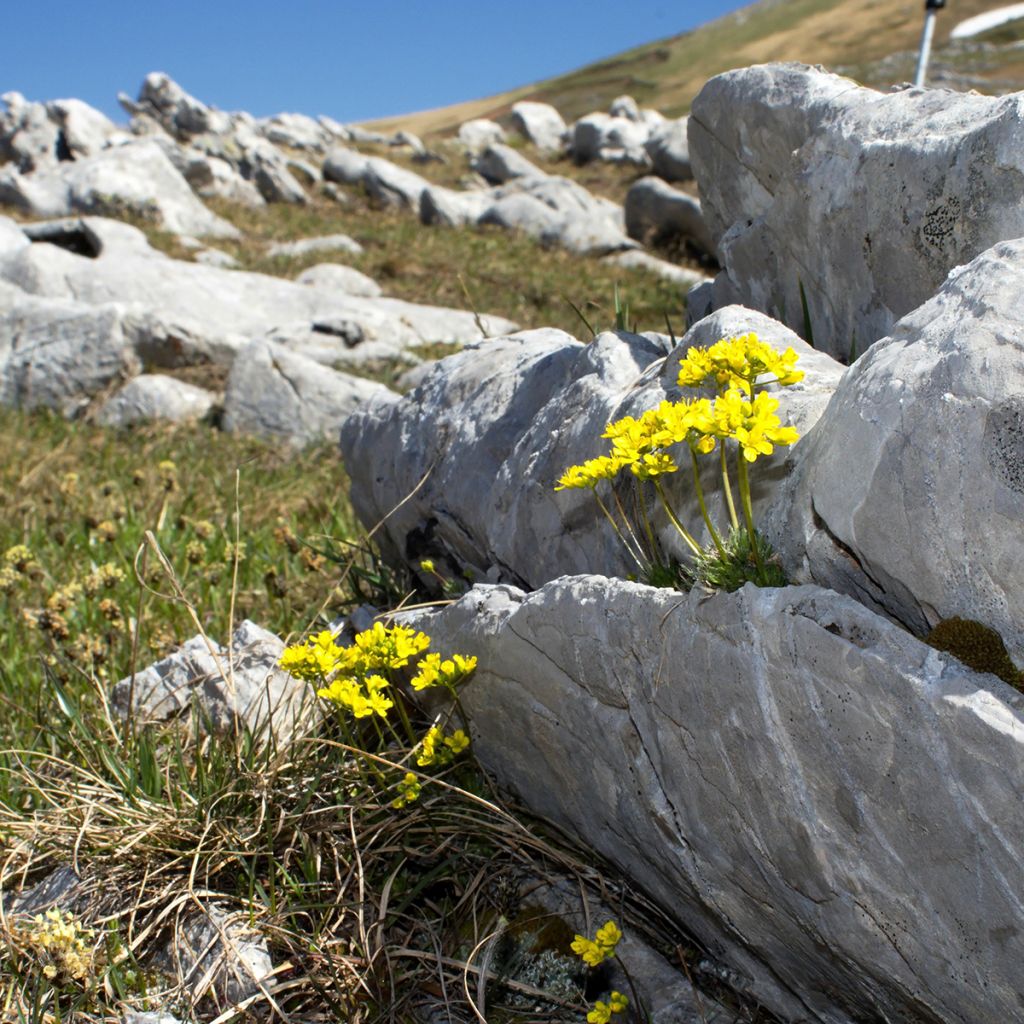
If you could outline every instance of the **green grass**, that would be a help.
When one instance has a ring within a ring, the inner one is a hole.
[[[91,690],[90,678],[113,682],[130,672],[132,639],[128,624],[137,617],[141,658],[147,663],[196,632],[182,605],[147,597],[139,617],[139,588],[132,568],[146,530],[152,530],[213,637],[226,637],[231,609],[237,478],[237,526],[244,545],[233,602],[236,621],[248,615],[281,634],[305,627],[325,602],[336,609],[341,599],[330,595],[340,570],[302,542],[322,547],[324,537],[349,538],[358,532],[347,500],[347,483],[332,445],[315,446],[301,453],[221,433],[203,425],[179,428],[156,426],[123,433],[65,421],[49,413],[25,414],[0,408],[0,491],[5,497],[5,514],[0,520],[0,554],[22,544],[32,553],[25,571],[9,570],[0,600],[0,617],[7,625],[0,640],[0,698],[8,711],[0,720],[0,746],[13,745],[39,708],[45,675],[57,679],[77,694]],[[126,579],[92,594],[62,591],[84,585],[98,566],[113,563]],[[147,582],[158,590],[168,589],[151,558]]]

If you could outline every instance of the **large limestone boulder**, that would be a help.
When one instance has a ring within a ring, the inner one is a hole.
[[[688,249],[697,255],[715,257],[714,243],[703,216],[700,200],[677,189],[656,176],[647,176],[634,183],[627,193],[624,208],[625,225],[628,235],[646,245],[669,246]]]
[[[35,217],[62,217],[74,213],[100,214],[129,212],[154,220],[167,230],[180,234],[238,238],[240,233],[234,226],[209,211],[195,195],[187,182],[169,160],[159,145],[146,139],[106,149],[91,157],[60,163],[25,176],[14,170],[0,170],[0,199]]]
[[[380,157],[369,157],[344,147],[335,147],[329,154],[322,167],[323,177],[328,181],[352,185],[358,184],[363,186],[370,197],[382,205],[419,210],[421,194],[431,183],[421,176]]]
[[[655,407],[666,398],[678,398],[678,360],[689,345],[708,345],[722,337],[753,330],[775,346],[798,348],[807,377],[801,384],[787,390],[785,410],[794,426],[804,433],[824,410],[843,367],[807,346],[785,327],[749,310],[737,307],[719,312],[690,331],[672,354],[668,337],[604,333],[585,346],[560,330],[537,330],[481,343],[436,364],[417,388],[399,402],[370,403],[346,421],[341,434],[342,449],[352,481],[352,505],[367,526],[386,520],[377,537],[390,558],[415,565],[428,554],[454,573],[536,587],[560,575],[592,571],[623,575],[637,571],[588,491],[553,491],[563,470],[607,449],[601,436],[608,422]],[[779,450],[752,473],[758,510],[788,474],[792,452]],[[691,488],[681,472],[665,484],[682,518],[695,527],[701,521]],[[671,527],[652,501],[651,513],[665,547],[678,552]],[[630,480],[621,480],[621,497],[626,504],[635,500]],[[706,488],[714,494],[715,468],[709,460]]]
[[[1018,1019],[1024,995],[1020,963],[1024,950],[1024,697],[992,676],[976,674],[850,599],[815,587],[744,589],[734,594],[681,593],[590,576],[559,579],[528,596],[509,587],[477,587],[454,606],[414,620],[436,641],[479,656],[477,676],[461,693],[477,755],[502,785],[618,866],[701,944],[728,977],[784,1020],[844,1024],[872,1020],[996,1024]]]
[[[546,176],[544,172],[518,151],[501,143],[496,143],[489,146],[471,161],[471,168],[492,184],[502,184],[514,178]]]
[[[593,113],[581,118],[572,126],[569,144],[570,153],[577,162],[584,163],[597,159],[633,163],[643,167],[651,162],[643,146],[650,135],[650,127],[641,121],[629,118],[600,113]]]
[[[689,154],[688,133],[688,117],[667,121],[653,128],[644,145],[645,150],[650,158],[652,173],[667,181],[685,181],[694,178]]]
[[[1024,236],[1024,206],[1019,202],[1024,159],[1024,97],[1018,94],[998,98],[933,89],[910,89],[882,94],[816,68],[787,64],[745,68],[712,78],[695,99],[689,123],[690,151],[708,222],[724,268],[715,286],[715,306],[737,301],[780,317],[803,334],[812,329],[816,346],[846,360],[888,333],[897,319],[931,298],[952,268],[968,261],[998,241]],[[803,299],[808,307],[809,325],[804,324]]]
[[[24,409],[50,408],[72,418],[83,411],[98,392],[140,371],[141,365],[125,327],[123,309],[111,303],[90,305],[69,299],[38,298],[0,281],[0,405]]]
[[[409,348],[435,341],[458,342],[480,339],[480,325],[496,335],[516,328],[505,318],[384,298],[371,298],[316,288],[270,276],[174,260],[151,248],[140,230],[98,217],[52,224],[52,233],[34,244],[5,247],[0,233],[0,278],[36,295],[71,298],[91,304],[113,302],[132,304],[133,310],[165,325],[154,336],[164,334],[178,365],[190,351],[201,362],[214,358],[225,364],[250,340],[272,335],[301,351],[307,348],[328,364],[401,357]],[[355,346],[317,326],[341,319],[353,323],[360,342]],[[157,361],[160,355],[151,352],[146,363]],[[28,229],[37,235],[46,225]]]
[[[560,151],[563,147],[567,129],[564,121],[557,109],[549,104],[530,101],[520,101],[513,105],[510,116],[513,127],[520,134],[539,149],[549,151]]]
[[[492,202],[477,221],[524,232],[538,238],[546,244],[559,245],[580,254],[602,255],[619,250],[635,248],[636,244],[625,235],[622,208],[610,200],[594,195],[571,179],[544,175],[515,178],[490,193]]]
[[[10,92],[0,97],[7,107],[0,115],[0,163],[12,161],[21,172],[28,173],[39,168],[94,155],[106,147],[118,132],[116,126],[98,110],[77,99],[62,99],[43,104],[26,101],[20,93]]]
[[[97,414],[97,421],[105,426],[124,427],[155,420],[178,422],[201,419],[209,414],[217,402],[217,396],[210,391],[162,374],[141,374],[131,380],[105,401]]]
[[[232,121],[228,114],[210,107],[188,93],[163,72],[152,72],[146,76],[136,101],[121,93],[118,100],[130,115],[145,114],[157,121],[164,129],[180,141],[188,141],[191,137],[207,133],[220,134],[228,131]]]
[[[478,153],[490,146],[497,144],[504,144],[506,140],[505,132],[501,125],[491,120],[483,118],[477,118],[465,122],[459,126],[457,137],[459,142],[471,153]]]
[[[398,397],[381,384],[330,369],[313,360],[269,341],[256,341],[241,351],[233,365],[228,380],[224,403],[223,428],[228,431],[284,440],[299,446],[318,440],[336,437],[342,422],[363,403],[373,401],[380,406]]]
[[[378,297],[382,295],[382,290],[379,284],[370,277],[351,267],[333,263],[315,265],[307,269],[296,277],[297,282],[305,285],[331,291],[340,291],[346,294],[369,297]]]
[[[921,633],[951,616],[980,620],[999,631],[1018,661],[1024,660],[1024,378],[1024,240],[1000,243],[951,275],[936,296],[909,315],[850,368],[821,420],[797,449],[797,468],[790,486],[777,497],[774,534],[800,576],[852,594]]]

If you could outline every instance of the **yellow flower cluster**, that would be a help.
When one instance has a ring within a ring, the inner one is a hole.
[[[390,687],[390,681],[377,674],[372,674],[359,677],[351,676],[336,678],[324,687],[318,688],[317,695],[351,712],[356,719],[376,715],[386,719],[388,710],[394,706],[394,702],[383,693]]]
[[[418,672],[411,680],[412,687],[417,691],[440,685],[450,689],[468,677],[476,669],[477,657],[454,654],[451,659],[442,659],[440,654],[432,652],[425,655],[417,665]]]
[[[760,391],[751,401],[741,388],[731,388],[711,401],[703,398],[689,401],[663,402],[637,419],[628,416],[607,425],[603,437],[612,440],[611,453],[571,467],[558,479],[555,489],[594,488],[603,479],[612,479],[627,466],[638,479],[650,479],[677,471],[679,466],[664,449],[686,442],[695,453],[706,454],[714,451],[719,440],[732,439],[738,442],[747,462],[772,453],[775,445],[792,445],[800,436],[794,428],[781,426],[781,420],[775,413],[780,400]]]
[[[738,388],[751,395],[760,378],[767,376],[771,379],[763,382],[788,386],[803,380],[804,374],[794,368],[799,355],[790,347],[780,354],[758,338],[754,332],[734,337],[721,339],[708,348],[692,347],[681,362],[677,383],[683,387],[700,387],[711,379],[719,392],[723,393],[733,388]]]
[[[391,803],[392,808],[399,809],[414,802],[419,798],[422,788],[415,773],[409,772],[404,775],[403,780],[397,784],[399,794]]]
[[[443,766],[449,763],[470,745],[470,738],[461,728],[446,737],[440,727],[434,726],[422,737],[420,753],[417,757],[417,764],[422,767],[433,766]]]
[[[628,1006],[628,999],[620,992],[613,990],[610,994],[608,1003],[596,999],[592,1009],[588,1012],[587,1017],[588,1024],[609,1024],[612,1015],[623,1012]]]
[[[594,940],[580,934],[576,934],[570,949],[581,957],[588,966],[595,967],[615,955],[616,947],[622,936],[622,931],[610,920],[597,930]]]
[[[430,646],[430,638],[425,634],[401,625],[387,626],[375,621],[373,627],[358,634],[350,647],[339,647],[330,630],[324,630],[302,642],[287,647],[280,656],[279,665],[293,676],[316,685],[319,696],[349,711],[358,719],[375,715],[385,718],[395,702],[386,693],[392,684],[385,673],[406,667]],[[444,660],[439,653],[427,653],[418,661],[411,685],[418,690],[441,685],[451,690],[475,670],[477,658],[458,654]]]
[[[114,563],[108,562],[99,566],[88,575],[83,582],[83,587],[87,595],[91,596],[103,589],[112,589],[125,580],[126,576],[124,571]]]
[[[91,945],[94,938],[94,930],[82,927],[71,914],[54,908],[41,915],[35,915],[25,935],[25,939],[33,954],[42,965],[44,976],[51,980],[72,979],[81,982],[89,981],[97,970],[96,957]]]
[[[304,642],[291,645],[284,650],[279,659],[279,665],[292,676],[310,682],[321,682],[345,662],[345,651],[335,644],[333,634],[328,630],[324,630]]]
[[[23,544],[19,544],[9,548],[4,552],[3,559],[7,566],[12,568],[16,571],[22,573],[27,572],[34,562],[34,556],[31,550]]]

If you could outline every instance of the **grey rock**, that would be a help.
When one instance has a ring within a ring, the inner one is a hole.
[[[243,167],[266,202],[279,202],[303,204],[309,201],[305,191],[291,171],[287,158],[269,142],[262,141],[246,147]]]
[[[921,633],[952,616],[981,621],[1000,632],[1017,663],[1024,663],[1024,470],[1024,316],[1019,302],[1024,285],[1024,240],[998,244],[952,274],[936,296],[903,319],[848,370],[818,425],[798,447],[797,467],[789,488],[778,497],[773,532],[801,579],[815,580],[852,595]]]
[[[644,146],[647,153],[651,160],[653,174],[667,181],[685,181],[693,178],[693,171],[689,154],[688,133],[688,117],[667,121],[652,130]]]
[[[68,159],[79,159],[93,156],[106,148],[119,129],[100,111],[79,99],[59,99],[46,103],[47,116],[59,127],[59,147]]]
[[[888,334],[896,320],[933,296],[951,269],[974,258],[998,241],[1024,236],[1024,208],[1019,201],[1024,168],[1024,99],[1018,94],[999,98],[934,89],[908,89],[882,94],[820,70],[798,65],[767,65],[725,73],[708,82],[694,101],[689,127],[690,150],[709,226],[719,249],[723,270],[715,287],[715,305],[738,301],[781,317],[803,333],[802,288],[816,342],[841,359]]]
[[[608,112],[611,117],[616,118],[621,118],[640,123],[642,119],[639,107],[634,98],[628,95],[621,95],[613,100],[610,105]]]
[[[622,117],[614,117],[601,113],[594,113],[581,118],[572,126],[569,144],[569,150],[576,162],[585,163],[598,158],[606,160],[612,159],[617,152],[622,160],[644,166],[650,162],[644,147],[651,130],[646,124]]]
[[[489,146],[471,161],[471,168],[492,184],[502,184],[514,178],[525,177],[546,177],[544,172],[515,149],[500,143],[496,143]]]
[[[421,139],[416,134],[407,131],[399,130],[387,140],[390,147],[404,147],[410,149],[414,155],[425,155],[427,151]]]
[[[155,420],[180,421],[201,419],[210,413],[217,401],[217,396],[206,390],[165,375],[143,374],[134,378],[103,403],[97,415],[98,422],[105,426],[122,427]]]
[[[273,964],[265,940],[249,923],[249,915],[244,912],[230,913],[213,902],[176,920],[173,935],[167,949],[156,958],[156,965],[186,986],[195,1002],[210,997],[219,1008],[239,1003],[259,994],[273,971]]]
[[[38,298],[6,285],[0,287],[0,404],[20,409],[51,408],[70,418],[84,412],[94,395],[120,380],[139,372],[141,367],[123,327],[123,309],[110,303],[93,306],[67,299]]]
[[[342,234],[333,234],[272,245],[267,249],[267,255],[271,257],[278,257],[299,258],[314,252],[322,252],[339,251],[354,255],[361,255],[364,251],[363,247],[348,235]]]
[[[539,149],[547,151],[559,151],[563,148],[566,131],[566,125],[558,111],[550,104],[528,101],[514,103],[510,116],[511,122],[516,131]]]
[[[189,261],[173,260],[151,248],[141,232],[125,224],[98,218],[83,218],[79,221],[58,223],[67,245],[37,244],[0,249],[0,278],[36,295],[76,298],[90,304],[116,301],[130,305],[152,326],[152,348],[165,335],[176,366],[191,352],[199,361],[231,362],[232,355],[252,339],[270,336],[293,338],[295,347],[324,340],[311,329],[315,321],[338,316],[358,322],[368,340],[356,349],[339,354],[348,361],[398,357],[411,346],[435,341],[462,342],[480,338],[477,317],[471,312],[426,306],[390,298],[370,298],[319,289],[261,274],[203,266]],[[497,335],[516,328],[509,320],[484,314],[481,318],[487,330]],[[151,352],[147,365],[159,357]]]
[[[166,229],[175,233],[224,237],[239,237],[238,230],[206,209],[157,144],[147,139],[103,150],[95,156],[61,164],[26,175],[10,170],[0,170],[0,199],[36,217],[60,217],[77,212],[94,214],[131,212],[139,216],[153,219]]]
[[[242,351],[232,367],[225,396],[223,425],[225,430],[282,439],[298,446],[322,439],[336,437],[343,420],[362,404],[373,400],[375,405],[382,405],[396,396],[381,384],[332,370],[309,358],[269,341],[256,341]]]
[[[317,713],[311,689],[276,666],[284,645],[275,635],[246,619],[234,630],[227,650],[211,639],[197,635],[180,646],[174,653],[114,685],[110,695],[110,706],[122,720],[130,715],[136,723],[169,721],[188,715],[194,701],[199,709],[201,729],[210,726],[216,733],[248,728],[261,741],[273,736],[276,742],[285,742],[309,726],[310,717]]]
[[[553,491],[564,469],[607,450],[601,436],[607,423],[626,415],[637,416],[668,398],[678,398],[678,361],[690,345],[708,345],[722,337],[754,330],[773,346],[797,348],[808,377],[787,391],[784,409],[788,421],[804,434],[823,412],[843,368],[800,341],[790,330],[760,314],[736,307],[717,313],[688,332],[674,352],[665,336],[604,333],[585,346],[560,330],[537,330],[480,343],[435,364],[420,386],[398,403],[368,406],[347,419],[341,433],[342,452],[352,481],[352,506],[367,526],[387,520],[376,536],[391,560],[402,561],[408,549],[417,553],[410,566],[427,555],[448,561],[456,572],[536,587],[558,575],[590,571],[624,575],[636,570],[588,491]],[[788,474],[797,446],[760,461],[751,479],[758,515]],[[686,524],[700,523],[699,512],[684,473],[665,483],[671,501]],[[681,555],[671,527],[651,501],[653,520],[665,547]],[[715,494],[715,466],[708,460],[706,491]],[[632,501],[633,485],[623,479],[622,500]]]
[[[298,283],[326,290],[340,291],[346,294],[369,297],[379,297],[382,293],[381,288],[373,279],[353,268],[333,263],[319,264],[304,271],[295,279]]]
[[[681,191],[654,176],[647,176],[634,183],[628,191],[624,206],[625,227],[628,235],[646,245],[683,245],[702,255],[714,256],[715,249],[711,234],[703,217],[700,200]]]
[[[604,262],[611,263],[628,268],[645,270],[655,274],[677,285],[683,290],[688,292],[692,288],[704,282],[710,283],[711,279],[701,272],[658,258],[647,252],[635,250],[613,253],[603,258]]]
[[[625,234],[622,209],[615,203],[594,195],[571,179],[554,176],[515,178],[491,193],[493,202],[479,219],[479,223],[494,224],[507,228],[523,231],[549,244],[558,244],[578,253],[602,254],[637,247]]]
[[[56,163],[58,157],[59,128],[49,117],[43,104],[28,102],[23,95],[17,92],[7,92],[0,97],[7,109],[0,116],[0,163],[13,162],[18,170],[27,172]]]
[[[220,134],[228,131],[231,123],[229,115],[208,106],[189,94],[166,74],[157,71],[147,75],[141,87],[137,101],[133,101],[121,94],[118,99],[129,114],[145,113],[154,119],[167,131],[180,141],[187,141],[193,136],[207,133]]]
[[[257,119],[256,130],[273,144],[316,153],[322,153],[328,145],[332,143],[336,135],[321,121],[306,115],[295,113],[281,113],[265,119]]]
[[[735,594],[685,594],[592,576],[559,579],[528,596],[509,587],[477,587],[454,606],[413,620],[436,641],[478,655],[477,677],[461,694],[477,756],[506,789],[610,860],[727,967],[743,990],[783,1019],[836,1024],[872,1019],[997,1024],[1017,1018],[1024,993],[1019,966],[1024,925],[1024,787],[1016,770],[1024,727],[1024,696],[991,677],[974,673],[849,598],[814,587],[759,589],[749,585]]]
[[[3,894],[3,908],[5,913],[32,915],[38,914],[55,907],[68,911],[78,901],[81,879],[77,872],[68,864],[56,868],[34,885],[16,894],[8,892]]]
[[[240,264],[237,259],[225,251],[211,247],[205,247],[195,252],[193,259],[203,265],[231,269],[239,268]]]
[[[170,147],[178,151],[183,158],[178,168],[195,192],[203,198],[220,197],[249,207],[259,207],[265,205],[266,201],[260,191],[253,182],[248,180],[230,163],[222,158],[208,155],[197,150],[180,148],[169,139]]]
[[[431,185],[425,178],[380,157],[367,157],[353,150],[336,146],[329,154],[323,165],[322,172],[325,180],[345,184],[361,184],[372,198],[386,206],[396,206],[418,210],[422,192]]]
[[[505,132],[501,125],[489,119],[479,118],[465,122],[459,126],[457,138],[461,144],[472,153],[480,152],[493,144],[504,144],[506,140]]]
[[[490,192],[476,190],[458,191],[440,186],[428,185],[420,195],[420,218],[422,223],[430,225],[439,224],[450,226],[460,226],[477,223],[494,202]]]

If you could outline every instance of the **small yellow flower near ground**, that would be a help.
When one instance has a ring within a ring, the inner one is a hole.
[[[405,774],[403,779],[398,785],[399,794],[391,803],[392,808],[399,809],[416,801],[421,793],[422,787],[415,773],[410,772]]]
[[[571,946],[572,951],[576,953],[591,967],[597,966],[605,960],[615,955],[617,945],[622,937],[622,933],[613,921],[608,921],[598,929],[594,941],[580,934],[576,935]]]
[[[623,1012],[628,1006],[628,999],[621,993],[617,991],[611,991],[608,1004],[598,999],[586,1017],[589,1024],[609,1024],[612,1015]]]
[[[6,550],[3,557],[6,564],[20,573],[25,573],[35,560],[32,552],[26,545],[20,544],[11,547]]]

